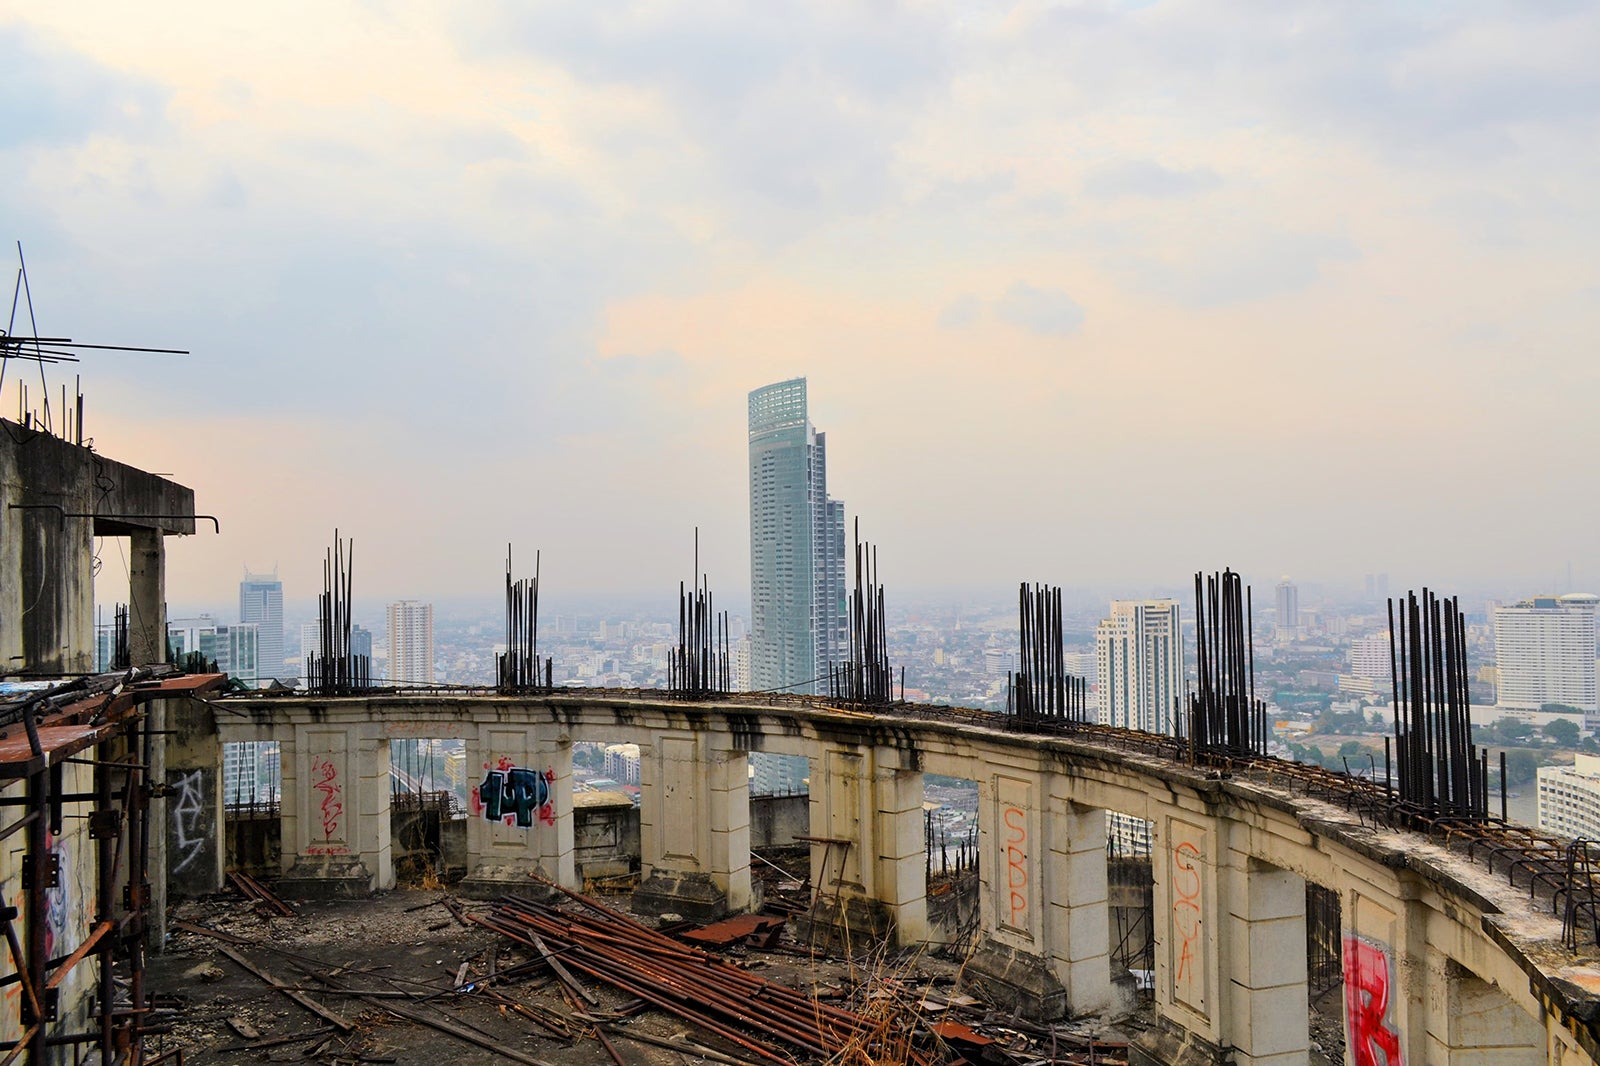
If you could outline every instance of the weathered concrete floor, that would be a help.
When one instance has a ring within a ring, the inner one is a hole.
[[[152,959],[151,988],[175,1001],[172,1033],[147,1042],[147,1051],[184,1046],[186,1063],[304,1063],[313,1048],[315,1061],[476,1066],[508,1062],[506,1055],[394,1017],[383,1009],[385,1002],[478,1032],[498,1048],[554,1063],[602,1066],[612,1061],[592,1035],[565,1043],[514,1012],[481,996],[451,992],[461,965],[468,964],[468,980],[487,974],[491,952],[501,970],[526,957],[486,929],[461,926],[443,906],[423,906],[445,898],[439,891],[402,890],[359,902],[296,903],[297,918],[266,917],[240,898],[222,897],[180,905],[172,917],[211,927],[252,942],[248,945],[228,944],[191,932],[174,930],[165,953]],[[787,952],[744,951],[744,961],[768,980],[842,995],[854,987],[848,962],[805,958],[791,947]],[[629,1064],[675,1066],[689,1056],[626,1038],[627,1029],[666,1040],[691,1033],[687,1024],[660,1011],[645,1011],[628,1020],[613,1042]],[[223,947],[236,951],[261,969],[353,1022],[354,1030],[258,1049],[249,1044],[329,1030],[329,1023],[228,959]],[[558,987],[543,972],[497,986],[503,995],[565,1015],[572,1013]],[[435,997],[425,1003],[395,1000],[373,1001],[329,993],[302,966],[351,988],[418,991]],[[923,955],[903,969],[903,975],[919,983],[936,981],[947,991],[958,967],[955,963]],[[603,1011],[621,1006],[627,996],[593,984]],[[749,1053],[706,1037],[702,1042],[745,1059]],[[1104,1038],[1127,1039],[1109,1031]]]

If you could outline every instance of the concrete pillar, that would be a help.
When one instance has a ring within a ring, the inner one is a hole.
[[[313,722],[296,726],[292,745],[284,744],[282,784],[282,859],[285,870],[278,887],[281,894],[306,898],[358,898],[394,886],[390,830],[389,740],[372,724],[335,725]]]
[[[811,881],[817,897],[800,935],[819,941],[860,946],[890,935],[901,945],[918,943],[928,938],[922,774],[912,751],[886,747],[829,747],[812,758],[810,775],[811,831]]]
[[[489,724],[467,739],[465,755],[469,775],[473,776],[467,832],[467,876],[460,886],[463,894],[488,899],[510,891],[527,892],[535,888],[533,873],[568,888],[577,888],[572,800],[572,750],[570,738],[551,729]]]
[[[1534,1066],[1548,1061],[1545,1031],[1541,1023],[1512,1001],[1502,989],[1477,977],[1454,961],[1436,952],[1430,952],[1427,978],[1429,1014],[1426,1062],[1452,1066]]]
[[[163,801],[153,804],[150,815],[165,829],[165,867],[152,865],[152,871],[164,872],[168,888],[160,896],[197,896],[219,891],[224,878],[225,843],[222,778],[222,747],[211,708],[196,701],[168,701],[166,721],[171,733],[165,737],[165,762],[164,780],[167,794]]]
[[[1109,1013],[1114,1005],[1109,962],[1109,914],[1104,810],[1078,805],[1067,799],[1066,783],[1050,776],[1009,768],[980,783],[980,912],[984,936],[965,972],[989,998],[1039,1019]]]
[[[165,563],[163,532],[158,529],[134,528],[130,534],[129,589],[129,646],[131,664],[136,666],[167,662],[166,640]]]
[[[641,884],[633,899],[634,909],[651,914],[675,913],[702,922],[749,910],[754,903],[750,873],[748,773],[746,752],[732,748],[731,738],[702,732],[659,733],[651,745],[641,745]]]
[[[165,950],[167,932],[168,870],[167,838],[170,824],[169,808],[165,796],[157,795],[150,799],[146,814],[152,830],[149,834],[150,850],[147,859],[151,887],[149,912],[147,918],[147,949],[159,953]],[[169,719],[166,700],[152,700],[146,707],[146,725],[155,735],[150,746],[151,764],[146,770],[148,783],[166,783],[167,723]],[[218,822],[218,841],[226,841],[225,822]],[[175,704],[210,709],[186,699]],[[219,845],[225,861],[226,845]]]
[[[1224,990],[1223,1043],[1233,1048],[1237,1066],[1297,1066],[1308,1061],[1309,1045],[1305,907],[1305,879],[1235,852],[1222,880],[1226,885],[1221,945],[1226,953],[1230,979]]]

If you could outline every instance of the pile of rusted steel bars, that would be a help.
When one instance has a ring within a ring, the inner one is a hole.
[[[487,915],[469,915],[469,919],[541,954],[564,983],[579,973],[645,1001],[772,1063],[793,1064],[791,1049],[827,1058],[851,1049],[894,1046],[902,1054],[894,1061],[926,1066],[929,1060],[920,1052],[905,1050],[906,1033],[898,1032],[884,1019],[865,1017],[762,978],[722,958],[670,938],[588,898],[562,890],[581,907],[575,910],[516,896],[503,897]]]
[[[537,642],[540,553],[536,551],[534,577],[517,580],[513,576],[511,547],[508,543],[505,584],[507,651],[502,655],[496,654],[496,672],[498,689],[503,692],[523,692],[549,690],[552,686],[553,663],[548,657],[541,663],[538,653]]]

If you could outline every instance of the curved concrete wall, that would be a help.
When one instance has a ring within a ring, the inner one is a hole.
[[[228,700],[243,716],[218,714],[218,741],[278,740],[283,750],[284,877],[291,888],[362,893],[393,885],[388,843],[388,740],[399,737],[458,737],[466,742],[469,772],[482,776],[468,841],[469,887],[486,894],[526,885],[532,872],[572,885],[571,745],[576,741],[635,742],[641,750],[643,884],[635,905],[706,917],[751,906],[746,754],[754,750],[806,756],[810,760],[812,869],[820,920],[859,936],[893,935],[904,944],[926,939],[921,774],[949,774],[979,783],[982,941],[966,972],[987,994],[1038,1017],[1108,1013],[1121,1005],[1109,966],[1104,811],[1122,811],[1153,823],[1157,1029],[1140,1042],[1144,1061],[1306,1062],[1305,881],[1338,891],[1343,919],[1348,1060],[1356,1064],[1596,1062],[1600,966],[1560,948],[1560,923],[1504,881],[1420,835],[1376,827],[1340,808],[1291,792],[1261,774],[1239,779],[1071,738],[1028,736],[953,722],[881,717],[801,705],[705,704],[573,694],[547,698],[390,696],[328,700]]]

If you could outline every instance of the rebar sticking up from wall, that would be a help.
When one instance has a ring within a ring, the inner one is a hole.
[[[1083,723],[1087,721],[1087,680],[1066,673],[1060,587],[1037,584],[1030,589],[1025,581],[1019,588],[1020,656],[1017,669],[1009,678],[1006,712],[1021,726],[1050,722]]]
[[[848,603],[850,650],[847,662],[830,664],[828,674],[830,699],[862,707],[886,707],[894,702],[894,672],[887,653],[887,632],[884,590],[879,582],[876,548],[860,540],[858,519],[855,524],[855,586]]]
[[[677,644],[669,651],[668,670],[668,691],[673,698],[696,700],[728,693],[732,686],[731,668],[732,662],[727,612],[716,613],[708,578],[702,577],[699,568],[698,528],[695,529],[694,584],[687,589],[681,581]]]
[[[112,643],[110,653],[109,669],[116,671],[124,671],[131,668],[130,633],[130,612],[127,604],[117,604],[114,608],[114,617]]]
[[[1443,814],[1461,818],[1487,820],[1488,768],[1486,752],[1480,753],[1471,740],[1465,626],[1456,598],[1441,600],[1424,587],[1420,598],[1412,591],[1399,603],[1388,601],[1391,644],[1391,669],[1400,803],[1428,815]]]
[[[1227,570],[1218,575],[1195,575],[1198,690],[1190,697],[1188,732],[1195,753],[1246,757],[1266,755],[1266,714],[1264,702],[1254,698],[1253,631],[1250,590],[1237,573]]]
[[[541,663],[537,647],[540,553],[536,551],[535,572],[532,578],[514,579],[510,545],[508,544],[505,585],[507,648],[505,654],[496,656],[496,673],[498,689],[503,692],[523,692],[546,691],[552,687],[553,663],[548,657]]]
[[[319,598],[319,636],[317,648],[306,655],[308,687],[313,694],[329,696],[351,694],[370,688],[369,656],[353,654],[351,650],[353,550],[353,537],[347,549],[336,528],[333,547],[328,550],[324,564],[324,591]]]

